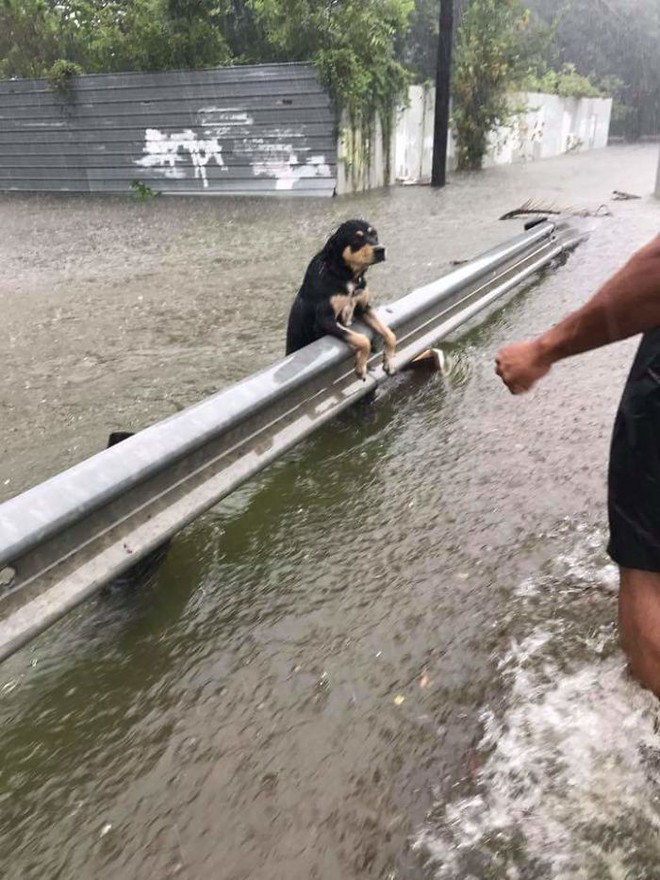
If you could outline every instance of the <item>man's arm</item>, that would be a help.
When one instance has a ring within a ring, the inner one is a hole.
[[[522,393],[530,389],[537,380],[547,373],[556,361],[644,332],[660,325],[660,235],[634,255],[627,264],[608,280],[584,306],[569,315],[553,328],[535,340],[507,346],[498,353],[496,360],[496,371],[512,393]]]

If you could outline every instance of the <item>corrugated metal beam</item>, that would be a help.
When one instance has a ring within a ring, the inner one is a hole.
[[[68,94],[60,95],[44,80],[0,81],[0,191],[130,193],[132,181],[137,180],[164,194],[333,196],[336,183],[337,149],[334,112],[328,95],[321,85],[311,64],[281,64],[153,73],[96,74],[76,77]]]
[[[149,552],[330,419],[387,380],[377,354],[372,355],[367,381],[358,381],[353,370],[353,356],[342,342],[326,337],[257,374],[79,464],[48,481],[0,505],[0,659],[6,657]],[[396,366],[399,370],[427,348],[580,241],[583,235],[567,224],[543,221],[528,231],[431,284],[418,289],[380,310],[380,317],[396,331],[398,339]]]

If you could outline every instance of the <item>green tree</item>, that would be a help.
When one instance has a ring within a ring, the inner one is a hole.
[[[399,42],[399,58],[410,71],[415,82],[424,82],[435,80],[436,72],[439,31],[439,18],[440,0],[415,0],[414,9],[409,21],[409,26]],[[454,0],[454,36],[456,32],[456,26],[462,19],[468,0]]]
[[[559,63],[574,63],[577,72],[588,77],[603,89],[614,96],[613,129],[633,140],[644,134],[654,134],[660,130],[660,2],[656,0],[527,0],[536,22],[546,25],[558,17],[554,38],[555,50]]]
[[[255,13],[248,0],[225,0],[225,7],[222,13],[222,31],[234,57],[236,63],[266,63],[276,60],[277,52],[270,44],[262,26],[257,20]]]
[[[226,63],[231,57],[222,29],[223,23],[223,6],[215,0],[165,0],[164,19],[170,51],[170,67],[181,68],[207,67]]]
[[[550,70],[543,74],[528,74],[521,83],[521,87],[526,91],[534,91],[549,94],[554,94],[564,97],[601,97],[605,93],[588,78],[576,72],[575,65],[566,63],[558,70]]]
[[[229,63],[233,58],[223,34],[223,18],[228,10],[213,0],[58,0],[0,0],[0,76],[43,76],[59,58],[80,64],[86,72],[107,72],[131,70],[157,70],[214,66]]]
[[[28,77],[39,76],[62,55],[62,43],[61,16],[55,12],[46,0],[0,0],[0,77]]]
[[[439,27],[439,0],[416,0],[414,10],[410,18],[409,26],[400,46],[400,59],[411,72],[413,79],[417,82],[423,82],[435,79],[437,58]]]
[[[104,72],[208,67],[236,62],[313,61],[338,108],[347,110],[355,125],[367,128],[379,114],[387,137],[395,107],[408,81],[408,73],[397,56],[397,42],[405,31],[414,0],[0,0],[0,76],[45,75],[57,59],[79,65],[85,72]],[[59,66],[59,72],[76,68]]]
[[[283,61],[309,60],[314,62],[324,83],[329,89],[338,108],[346,110],[356,123],[366,123],[378,113],[386,124],[408,81],[408,73],[395,55],[397,35],[404,33],[414,0],[330,0],[247,0],[276,58]]]
[[[519,47],[521,32],[527,23],[527,17],[518,0],[471,0],[458,29],[453,78],[453,119],[457,148],[457,164],[459,170],[480,170],[487,148],[489,135],[495,128],[508,122],[511,114],[507,93],[513,81],[521,76]]]
[[[91,0],[67,0],[67,18],[68,57],[82,64],[88,72],[106,72],[130,70],[157,70],[213,66],[229,62],[231,55],[221,29],[221,19],[218,7],[210,0]]]

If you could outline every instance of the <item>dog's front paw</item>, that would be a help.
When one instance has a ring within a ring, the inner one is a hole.
[[[395,371],[394,359],[396,348],[396,335],[390,330],[384,341],[383,360],[383,368],[385,373],[389,376],[393,375]]]
[[[388,376],[392,376],[395,372],[395,368],[392,355],[386,352],[385,351],[383,358],[383,367],[384,371]]]

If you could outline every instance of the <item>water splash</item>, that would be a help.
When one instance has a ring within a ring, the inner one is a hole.
[[[555,558],[547,574],[519,586],[514,613],[533,623],[526,636],[513,642],[498,664],[506,695],[502,706],[484,708],[482,715],[484,734],[478,750],[485,760],[474,781],[455,801],[439,805],[427,826],[419,834],[415,846],[427,855],[439,878],[583,880],[653,878],[660,859],[660,737],[658,733],[660,707],[656,699],[629,679],[612,622],[612,587],[617,571],[602,558],[602,535],[592,532],[581,536],[572,552]]]

